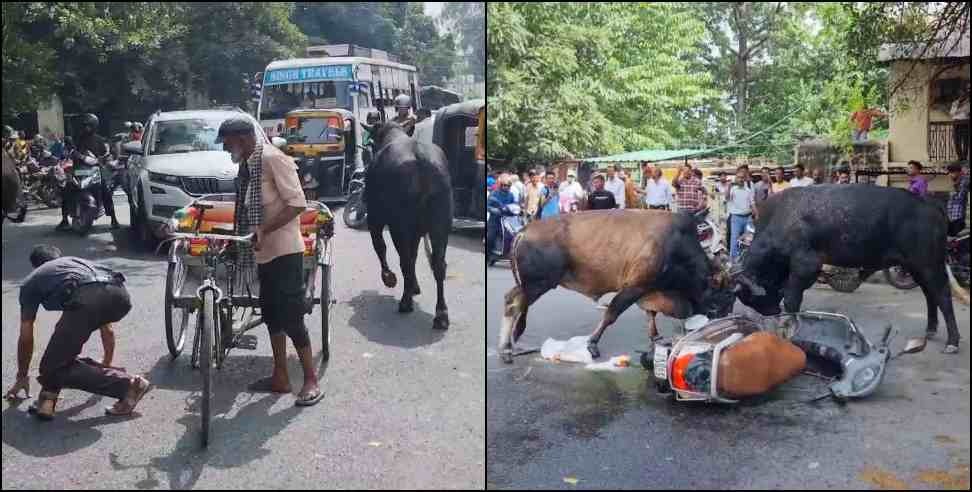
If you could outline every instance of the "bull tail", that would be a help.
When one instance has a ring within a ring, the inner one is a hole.
[[[950,266],[946,263],[946,270],[948,275],[950,287],[954,296],[962,303],[966,305],[970,305],[970,293],[961,287],[954,275]]]
[[[520,241],[522,237],[522,233],[518,233],[515,237],[511,246],[510,255],[510,261],[511,267],[515,282],[518,287],[522,285],[519,273],[517,262],[517,257],[516,252]]]

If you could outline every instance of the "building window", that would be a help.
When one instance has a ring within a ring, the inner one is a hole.
[[[936,79],[932,86],[931,97],[932,95],[932,104],[941,105],[945,105],[950,104],[960,96],[964,81],[960,78]]]

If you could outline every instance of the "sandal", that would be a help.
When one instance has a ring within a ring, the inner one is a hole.
[[[312,406],[318,403],[324,396],[324,392],[318,387],[317,393],[312,396],[302,398],[298,397],[296,401],[296,405],[301,406]]]
[[[28,408],[28,412],[34,415],[41,420],[49,421],[53,419],[59,394],[46,391],[41,391],[38,395],[37,401]],[[50,402],[49,409],[48,408],[48,402]]]
[[[151,383],[146,379],[140,376],[136,376],[133,380],[132,384],[137,386],[136,394],[119,401],[113,406],[105,409],[106,414],[112,416],[126,416],[131,414],[139,402],[153,387]]]

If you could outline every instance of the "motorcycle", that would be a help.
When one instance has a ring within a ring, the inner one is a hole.
[[[709,215],[707,210],[697,214],[697,217],[702,220],[697,226],[697,236],[701,245],[710,258],[719,258],[723,263],[727,260],[722,233],[720,229]]]
[[[858,268],[841,267],[829,265],[825,265],[818,276],[818,282],[829,285],[836,291],[844,293],[851,293],[857,290],[864,280],[860,275],[861,270]],[[750,224],[737,241],[739,256],[736,262],[737,267],[741,266],[755,235],[755,226]]]
[[[970,234],[967,229],[955,237],[947,238],[946,264],[959,284],[967,290],[970,286],[970,251],[969,240]],[[884,270],[884,276],[888,283],[902,290],[909,290],[918,287],[917,283],[909,273],[901,266],[892,266]]]
[[[353,172],[349,186],[349,197],[343,211],[343,220],[346,226],[353,229],[364,229],[367,224],[367,207],[364,200],[365,182],[365,174],[367,166],[370,161],[370,155],[372,155],[367,147],[359,145],[361,149],[365,150],[365,167],[359,168]]]
[[[71,211],[72,229],[82,236],[86,236],[90,231],[95,221],[105,215],[102,200],[102,184],[114,178],[113,173],[117,165],[110,155],[106,154],[100,158],[96,157],[89,151],[80,158],[87,166],[80,168],[73,166],[67,178],[66,191],[76,193],[76,198],[73,211]]]
[[[61,194],[58,183],[56,172],[59,168],[59,162],[50,152],[44,151],[40,157],[40,162],[30,157],[26,163],[18,168],[21,178],[23,194],[23,199],[41,203],[50,208],[59,208],[61,204]]]
[[[511,257],[513,241],[525,225],[521,207],[517,203],[512,203],[504,206],[500,211],[500,233],[492,246],[492,257],[489,262],[489,266],[493,266],[499,260],[510,261]]]

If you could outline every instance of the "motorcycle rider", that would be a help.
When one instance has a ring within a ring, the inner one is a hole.
[[[416,120],[414,116],[410,115],[411,103],[411,98],[406,94],[400,94],[395,99],[395,106],[397,114],[392,120],[402,126],[410,137],[414,134]]]
[[[501,221],[502,211],[505,206],[517,202],[510,190],[511,184],[510,178],[508,174],[504,174],[499,180],[496,188],[490,195],[487,200],[487,209],[490,215],[487,226],[486,237],[487,262],[491,263],[496,260],[493,250],[493,246],[495,242],[500,236]]]
[[[362,125],[364,130],[365,130],[362,139],[362,146],[364,147],[363,160],[366,166],[369,164],[374,156],[373,139],[373,134],[376,126],[380,120],[380,113],[376,110],[370,110],[366,117],[366,124]]]
[[[131,130],[129,136],[129,141],[141,141],[143,133],[143,125],[137,121],[132,124]]]
[[[94,156],[99,158],[109,152],[108,141],[96,133],[99,124],[99,120],[96,115],[88,113],[81,117],[81,129],[76,140],[77,147],[71,154],[76,169],[89,166],[83,159],[87,152],[91,152]],[[55,230],[61,231],[70,229],[68,218],[75,205],[75,201],[80,191],[72,187],[66,187],[62,205],[62,220]],[[100,186],[101,190],[101,197],[106,214],[111,218],[111,228],[117,230],[120,226],[115,215],[114,206],[110,188],[111,178],[107,181],[103,179]]]

